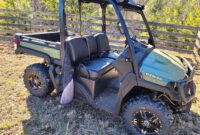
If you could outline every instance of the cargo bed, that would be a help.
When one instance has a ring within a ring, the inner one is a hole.
[[[25,53],[31,55],[37,56],[45,59],[47,62],[58,65],[61,65],[60,56],[60,33],[58,32],[45,32],[47,33],[42,33],[26,34],[22,34],[20,33],[16,34],[15,39],[16,44],[15,49],[16,53]]]

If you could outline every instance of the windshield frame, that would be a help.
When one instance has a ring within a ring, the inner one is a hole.
[[[140,74],[139,76],[139,64],[135,57],[135,49],[134,44],[131,38],[130,34],[128,30],[128,28],[125,21],[121,11],[120,9],[120,5],[118,5],[115,1],[111,0],[107,0],[113,7],[117,16],[118,16],[119,21],[121,24],[124,31],[124,35],[126,38],[127,43],[130,48],[129,48],[131,52],[131,57],[132,61],[133,69],[136,75],[136,78],[139,78]]]
[[[139,11],[142,13],[140,13],[143,19],[145,25],[148,33],[149,35],[148,43],[150,44],[155,48],[156,47],[155,44],[154,38],[152,33],[148,22],[143,11]]]
[[[120,7],[121,10],[133,12],[139,14],[141,16],[142,20],[143,21],[146,28],[147,32],[149,36],[148,41],[148,43],[154,47],[155,49],[155,43],[153,35],[150,28],[149,24],[143,11],[144,10],[140,10],[132,9],[128,8],[128,9],[121,6]]]

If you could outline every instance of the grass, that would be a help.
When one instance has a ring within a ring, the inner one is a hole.
[[[21,134],[34,135],[38,134],[45,135],[49,135],[53,134],[60,135],[86,135],[126,135],[122,122],[120,118],[111,116],[111,115],[101,111],[95,109],[88,104],[75,101],[65,107],[59,105],[59,101],[58,97],[49,97],[42,99],[30,96],[23,84],[23,72],[26,67],[31,64],[35,63],[42,62],[42,59],[31,56],[25,55],[15,55],[11,48],[0,44],[0,135],[14,135]],[[174,133],[175,135],[184,134],[188,135],[193,134],[200,134],[200,102],[198,102],[193,104],[191,112],[188,114],[181,115],[177,115],[177,124]],[[200,71],[198,71],[194,79],[197,86],[197,96],[200,100],[200,94],[199,90],[200,84]],[[179,55],[178,53],[174,53],[175,55]]]
[[[1,122],[0,125],[0,130],[7,130],[14,126],[16,123],[15,123],[11,121],[4,121],[6,122]]]

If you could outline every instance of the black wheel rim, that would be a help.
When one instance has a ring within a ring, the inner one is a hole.
[[[38,89],[40,89],[42,84],[40,78],[35,74],[31,74],[29,77],[29,83],[31,88],[35,90]]]
[[[162,128],[161,124],[161,120],[154,114],[150,112],[144,110],[140,110],[142,111],[136,112],[137,113],[133,114],[132,125],[137,128],[139,132],[143,135],[159,135],[161,132],[161,128]]]

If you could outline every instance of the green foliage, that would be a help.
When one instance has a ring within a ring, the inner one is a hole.
[[[31,8],[30,1],[31,0],[1,0],[0,3],[0,7],[4,9],[12,9],[25,10],[29,10]]]
[[[200,18],[200,1],[198,0],[169,0],[171,1],[163,0],[149,0],[146,6],[146,13],[150,21],[155,21],[165,23],[170,23],[184,25],[199,26]],[[35,3],[31,0],[0,0],[0,8],[7,9],[31,10],[33,10],[33,3]],[[42,10],[51,12],[58,13],[58,4],[59,0],[37,0],[36,5],[37,3],[39,7],[41,4],[43,8],[39,8]],[[101,12],[99,6],[98,6],[94,4],[83,4],[82,9],[84,15],[96,16],[100,16]],[[70,13],[74,14],[78,13],[78,0],[67,0],[66,4],[67,4],[66,8],[68,13]],[[107,11],[108,15],[109,16],[115,15],[114,14],[111,7],[109,7]]]
[[[197,26],[199,26],[200,18],[200,1],[198,0],[172,0],[168,1],[164,0],[149,0],[149,4],[148,2],[147,7],[146,14],[147,14],[150,21],[155,21],[164,23],[168,23],[184,25]]]
[[[58,1],[60,0],[41,0],[43,5],[48,9],[48,11],[56,13],[58,12]]]
[[[173,24],[193,26],[199,27],[200,21],[200,1],[198,0],[172,0],[168,1],[164,0],[149,0],[148,4],[145,6],[147,7],[145,11],[145,12],[149,21],[156,22],[171,24]],[[196,31],[184,30],[185,29],[179,30],[168,27],[152,27],[153,30],[157,30],[171,32],[178,33],[182,33],[194,35],[196,34]],[[160,35],[155,35],[155,37],[159,37],[159,38],[176,40],[181,41],[194,42],[195,40],[193,39],[181,37],[174,36]]]

